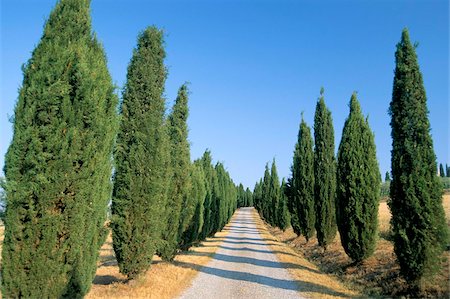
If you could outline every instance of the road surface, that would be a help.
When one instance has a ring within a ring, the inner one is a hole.
[[[179,297],[184,299],[215,298],[275,298],[279,299],[290,298],[301,298],[298,294],[298,285],[292,278],[288,272],[278,260],[267,244],[272,241],[261,238],[252,215],[252,208],[241,208],[237,213],[230,224],[226,228],[229,232],[210,262],[199,270],[199,274],[193,281],[191,286]]]

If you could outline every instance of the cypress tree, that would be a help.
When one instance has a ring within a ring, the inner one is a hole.
[[[254,188],[253,195],[254,206],[255,208],[262,217],[262,205],[261,207],[262,201],[262,185],[263,183],[261,178],[260,181],[256,183]]]
[[[342,137],[338,152],[336,209],[337,223],[342,244],[346,253],[353,261],[360,262],[373,254],[376,244],[380,187],[381,182],[376,153],[374,137],[367,120],[362,113],[355,93],[353,93],[350,102],[350,112],[343,129]]]
[[[210,151],[206,150],[201,159],[201,163],[205,177],[206,194],[204,204],[204,218],[202,230],[201,235],[202,240],[209,236],[213,230],[212,228],[214,221],[213,217],[216,210],[215,198],[217,191],[218,186],[217,177],[215,173],[214,167],[212,165],[212,159]]]
[[[271,177],[268,165],[268,162],[265,167],[264,177],[263,177],[261,193],[262,196],[261,201],[261,209],[262,213],[261,213],[263,218],[266,222],[270,223],[270,214],[271,202],[269,194],[270,194],[270,187]]]
[[[220,230],[222,230],[229,221],[237,208],[237,190],[235,185],[228,171],[226,172],[227,176],[227,180],[228,184],[227,192],[226,207],[228,211],[227,217],[223,220]]]
[[[446,163],[446,177],[450,177],[450,165],[449,167]]]
[[[302,113],[302,118],[299,130],[298,139],[294,153],[294,157],[292,170],[293,206],[293,213],[295,213],[298,219],[299,231],[305,238],[307,243],[314,233],[315,218],[314,199],[314,161],[313,142],[310,129],[304,120]]]
[[[202,230],[204,218],[204,203],[206,195],[206,185],[203,169],[201,165],[198,160],[191,166],[191,187],[190,196],[194,202],[194,211],[191,218],[185,220],[188,221],[188,227],[183,231],[181,241],[180,247],[185,250],[189,248],[193,243],[197,242],[200,238],[200,234]]]
[[[280,191],[280,199],[278,205],[278,222],[277,226],[284,231],[289,225],[290,221],[290,217],[287,205],[287,196],[286,196],[284,191],[286,187],[286,182],[284,178],[283,178]]]
[[[254,206],[253,195],[251,190],[247,187],[246,190],[246,206],[248,207],[252,207]]]
[[[385,182],[390,182],[391,180],[390,176],[389,171],[386,171],[385,176]]]
[[[238,191],[238,208],[246,206],[246,194],[243,186],[242,183],[237,187]]]
[[[314,175],[315,179],[314,190],[315,201],[316,219],[315,225],[317,234],[318,242],[325,250],[328,244],[333,241],[337,230],[335,218],[336,171],[334,151],[334,131],[332,121],[331,113],[326,107],[323,94],[324,91],[322,87],[320,97],[317,103],[316,108],[314,122],[314,142],[315,146],[314,157]]]
[[[269,223],[273,226],[278,226],[280,217],[278,208],[281,194],[279,177],[278,177],[275,159],[273,159],[270,176],[269,195],[269,203],[268,201],[269,207]]]
[[[422,77],[414,47],[411,43],[407,29],[403,29],[401,40],[397,45],[395,56],[396,65],[393,86],[392,100],[390,104],[390,110],[393,145],[391,154],[392,176],[389,205],[392,213],[391,223],[394,237],[394,249],[397,256],[402,274],[412,287],[417,287],[422,278],[434,273],[438,267],[441,253],[447,239],[447,230],[442,202],[442,186],[436,174],[436,158],[433,148],[433,143],[430,133],[430,124],[428,118],[427,100]]]
[[[439,171],[440,177],[445,177],[445,175],[446,177],[444,168],[441,162],[439,166]]]
[[[181,218],[182,208],[184,213],[190,213],[190,207],[191,201],[189,197],[190,183],[190,147],[188,139],[188,128],[187,124],[188,112],[188,90],[185,83],[180,88],[174,105],[172,111],[168,117],[168,128],[170,147],[170,159],[171,181],[170,180],[166,209],[166,225],[162,234],[163,240],[162,245],[158,250],[162,259],[171,261],[175,257],[178,247],[180,230],[186,224],[180,223],[186,221]]]
[[[24,77],[15,109],[14,134],[5,159],[6,197],[5,236],[2,253],[2,296],[9,298],[54,298],[65,297],[76,298],[84,296],[89,290],[95,275],[99,249],[106,236],[105,222],[107,206],[112,187],[110,181],[112,170],[111,158],[117,126],[116,108],[118,101],[107,67],[106,58],[102,47],[93,34],[91,28],[89,0],[62,0],[57,3],[45,25],[43,34],[29,61],[23,68]]]
[[[291,228],[292,226],[294,232],[299,236],[302,234],[300,226],[300,224],[296,202],[296,197],[293,190],[293,181],[292,177],[289,177],[285,187],[284,192],[287,198],[287,204],[288,210],[290,214],[290,220]],[[293,165],[291,168],[291,173],[293,170]]]
[[[164,65],[165,52],[163,46],[163,32],[154,27],[150,27],[139,34],[137,44],[128,67],[127,80],[124,88],[121,109],[122,120],[117,140],[115,157],[116,167],[112,204],[112,232],[114,249],[121,273],[127,275],[130,279],[144,272],[149,268],[153,255],[161,241],[161,232],[164,227],[165,211],[167,191],[169,151],[167,136],[164,120],[165,108],[165,101],[163,97],[164,85],[166,77],[166,69]]]
[[[215,174],[216,172],[218,186],[216,194],[214,203],[216,208],[214,214],[215,214],[212,231],[211,232],[212,236],[216,232],[221,230],[222,226],[226,224],[226,220],[228,215],[227,201],[229,200],[228,196],[229,194],[228,181],[227,174],[224,167],[222,163],[217,163],[215,167]]]

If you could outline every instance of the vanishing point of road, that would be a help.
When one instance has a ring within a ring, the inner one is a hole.
[[[237,211],[231,222],[226,228],[228,232],[212,259],[207,265],[202,267],[199,274],[192,282],[192,286],[183,293],[180,298],[186,299],[211,298],[217,299],[222,298],[275,298],[279,299],[290,298],[302,298],[298,293],[299,286],[279,261],[268,245],[271,240],[264,239],[258,231],[256,222],[253,217],[253,208],[242,208]]]

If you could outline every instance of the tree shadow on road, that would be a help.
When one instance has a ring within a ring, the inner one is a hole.
[[[246,251],[260,253],[271,253],[288,255],[293,256],[297,256],[297,255],[290,253],[281,251],[271,250],[256,249],[247,247],[232,247],[220,245],[218,247],[223,249],[237,251]]]
[[[244,281],[255,283],[275,288],[311,293],[317,293],[323,295],[352,298],[346,294],[333,290],[324,286],[308,282],[296,280],[298,281],[273,278],[266,276],[243,272],[219,269],[212,267],[205,266],[201,267],[195,264],[180,262],[176,262],[177,265],[181,267],[188,267],[210,275],[212,275],[228,279]]]
[[[285,269],[289,268],[294,269],[300,269],[312,272],[317,274],[321,274],[321,272],[315,269],[300,265],[291,263],[287,263],[275,261],[265,260],[248,257],[242,256],[235,256],[218,253],[213,255],[213,259],[233,263],[240,263],[269,268],[274,268]],[[208,255],[206,253],[196,252],[191,255],[202,256]],[[271,254],[273,252],[268,252]]]

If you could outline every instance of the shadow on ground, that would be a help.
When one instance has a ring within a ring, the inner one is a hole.
[[[229,255],[217,253],[213,255],[214,259],[223,261],[228,262],[235,263],[250,264],[256,266],[264,267],[269,268],[276,268],[285,269],[289,268],[296,269],[300,269],[308,271],[319,274],[321,273],[320,271],[304,266],[298,264],[278,262],[266,260],[257,259],[248,257],[236,256]],[[194,252],[196,253],[191,253],[192,255],[201,256],[208,256],[208,254],[199,252]],[[266,252],[273,253],[268,251]]]
[[[174,263],[178,266],[192,268],[204,273],[229,279],[251,282],[275,288],[305,292],[331,296],[337,296],[345,298],[353,298],[346,294],[332,290],[324,286],[312,283],[301,281],[293,281],[297,284],[293,284],[291,280],[278,279],[265,276],[242,272],[219,269],[207,266],[199,267],[198,265],[190,263],[186,263],[178,261]]]

